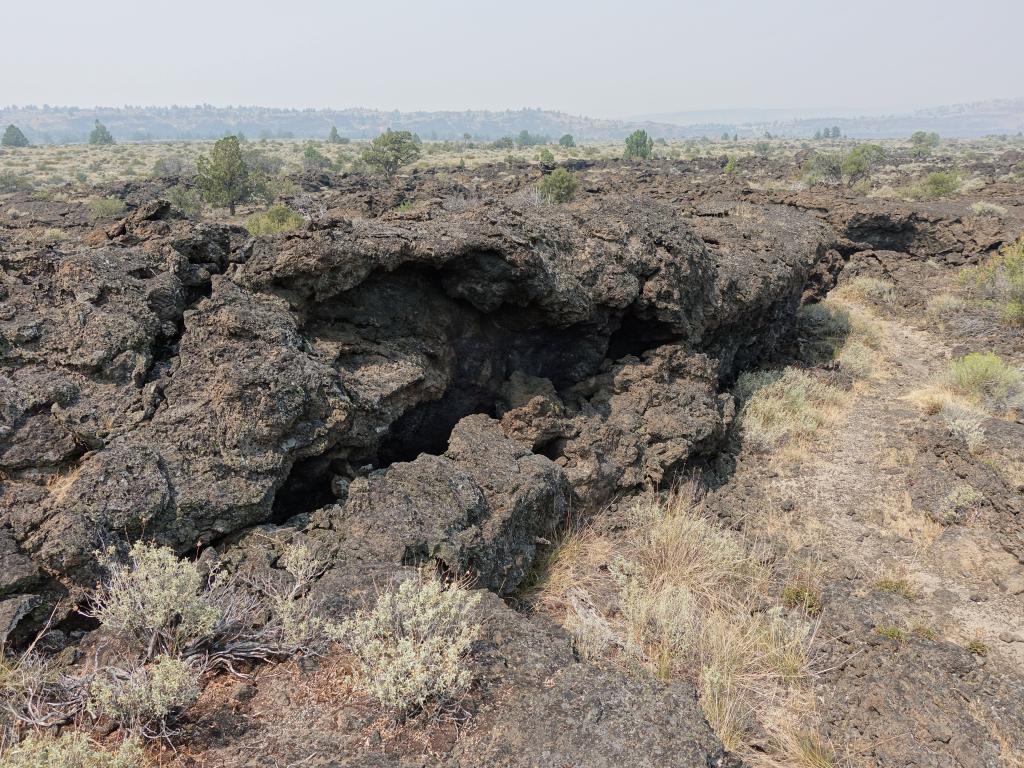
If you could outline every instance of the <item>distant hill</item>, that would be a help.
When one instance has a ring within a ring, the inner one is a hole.
[[[904,138],[916,131],[936,132],[945,137],[980,137],[990,135],[1015,134],[1024,130],[1024,98],[1016,98],[943,106],[894,115],[856,116],[847,111],[813,114],[808,110],[721,110],[717,111],[668,113],[648,116],[652,120],[684,126],[688,131],[713,136],[726,132],[736,133],[742,136],[760,136],[767,132],[775,136],[810,137],[818,130],[839,126],[843,135],[858,138]]]
[[[480,141],[515,135],[524,130],[555,139],[568,132],[578,140],[619,140],[638,128],[645,128],[656,137],[677,138],[690,135],[685,127],[648,121],[625,121],[596,119],[537,109],[512,110],[501,112],[486,111],[390,112],[366,109],[285,109],[254,107],[218,107],[196,106],[97,108],[58,107],[9,107],[0,109],[0,125],[16,123],[32,142],[84,142],[97,119],[104,123],[118,140],[209,139],[240,132],[250,138],[326,138],[331,127],[336,126],[341,137],[370,138],[389,128],[416,132],[424,139],[457,139],[468,133]]]
[[[814,116],[810,110],[725,110],[666,113],[625,120],[598,119],[546,110],[400,112],[353,108],[344,110],[195,106],[96,108],[33,106],[0,108],[0,126],[16,123],[33,143],[71,143],[85,141],[96,119],[104,123],[118,140],[180,140],[211,139],[239,132],[250,138],[325,138],[333,125],[344,138],[370,138],[389,128],[416,132],[423,139],[457,139],[466,134],[477,140],[491,140],[525,131],[557,140],[565,132],[580,140],[620,140],[639,127],[657,138],[719,137],[724,133],[758,137],[770,132],[773,136],[810,137],[818,130],[839,126],[845,136],[860,138],[901,138],[919,130],[936,132],[945,137],[979,137],[987,135],[1012,134],[1024,131],[1024,97],[939,107],[895,115],[853,117],[847,112]]]

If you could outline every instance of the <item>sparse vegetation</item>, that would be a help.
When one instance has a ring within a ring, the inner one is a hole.
[[[537,188],[540,195],[545,201],[552,203],[562,203],[571,201],[574,197],[578,188],[578,184],[573,174],[562,168],[558,168],[542,178],[538,183]]]
[[[471,616],[480,598],[456,584],[446,587],[436,580],[406,579],[396,589],[382,593],[373,608],[358,613],[342,625],[340,635],[357,660],[358,679],[361,686],[383,706],[399,716],[413,715],[429,707],[440,708],[455,701],[469,689],[474,677],[467,657],[480,629]]]
[[[878,578],[873,584],[873,589],[878,592],[883,592],[897,595],[911,601],[917,597],[917,589],[905,578],[891,575]]]
[[[791,440],[799,441],[808,438],[833,419],[836,410],[842,401],[842,393],[834,387],[818,380],[811,373],[795,368],[787,368],[782,371],[761,371],[744,373],[738,379],[735,390],[740,404],[740,421],[743,429],[744,439],[760,449],[769,450]]]
[[[280,204],[272,206],[262,213],[251,215],[246,222],[246,227],[252,235],[265,235],[296,230],[306,222],[302,216],[287,206]]]
[[[907,637],[906,631],[898,626],[894,625],[880,625],[875,628],[876,633],[885,638],[902,644],[906,641]]]
[[[928,174],[920,181],[906,188],[905,192],[906,196],[913,200],[932,200],[950,196],[956,194],[960,187],[961,181],[959,173],[948,171],[937,171]]]

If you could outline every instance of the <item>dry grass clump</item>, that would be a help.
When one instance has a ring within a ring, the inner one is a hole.
[[[736,382],[735,392],[740,404],[740,419],[745,440],[759,449],[769,450],[786,442],[804,440],[814,435],[820,428],[834,420],[838,409],[844,399],[840,390],[817,379],[806,371],[795,368],[787,368],[781,371],[756,371],[742,374]]]
[[[694,680],[706,718],[729,750],[745,752],[754,733],[765,726],[761,719],[781,697],[800,691],[810,676],[809,652],[814,627],[803,612],[795,616],[776,603],[777,581],[767,550],[723,528],[700,513],[690,493],[679,492],[660,502],[650,498],[640,501],[620,519],[599,522],[590,529],[576,531],[563,538],[560,554],[550,557],[539,592],[539,604],[564,614],[565,625],[574,635],[581,655],[613,659],[629,665],[638,663],[660,678],[684,677]]]
[[[115,751],[108,751],[80,732],[66,730],[59,736],[44,734],[31,734],[0,756],[4,768],[142,768],[145,764],[142,748],[140,742],[130,739],[124,740]]]
[[[401,583],[397,589],[381,594],[372,610],[360,612],[343,623],[339,634],[356,658],[358,683],[383,706],[400,716],[406,716],[423,711],[428,707],[443,707],[463,695],[473,683],[473,673],[465,659],[481,628],[471,618],[480,597],[455,584],[446,587],[436,580],[410,579]]]
[[[979,201],[971,204],[971,211],[976,215],[994,217],[998,218],[1003,216],[1008,212],[1005,207],[986,201]]]
[[[892,575],[885,575],[876,580],[873,584],[874,591],[894,594],[909,600],[915,599],[918,593],[917,588],[909,581],[903,577]]]
[[[802,356],[808,363],[817,364],[838,361],[843,369],[858,379],[869,379],[873,377],[881,361],[882,335],[877,322],[856,307],[843,305],[832,298],[821,302],[802,306],[797,313],[797,324],[801,339]]]
[[[964,311],[969,305],[964,299],[948,294],[940,294],[929,299],[926,306],[926,313],[929,318],[941,325],[951,317]]]
[[[943,405],[939,411],[947,426],[948,431],[953,438],[964,443],[972,455],[982,453],[986,443],[985,427],[984,426],[986,419],[984,415],[951,401]]]
[[[896,297],[896,286],[892,281],[865,276],[858,276],[839,286],[834,293],[839,297],[866,303],[877,303],[885,305],[894,304]]]
[[[253,235],[258,236],[296,230],[304,224],[305,220],[300,214],[283,204],[276,204],[269,207],[265,212],[250,216],[246,221],[246,229]]]

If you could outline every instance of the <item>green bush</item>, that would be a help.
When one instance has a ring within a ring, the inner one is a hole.
[[[729,156],[727,161],[723,169],[723,173],[727,175],[734,175],[737,171],[737,162],[735,156]]]
[[[217,141],[208,157],[204,155],[198,159],[196,184],[209,204],[220,207],[227,207],[231,216],[235,214],[236,204],[248,200],[252,197],[254,189],[248,165],[242,153],[238,137],[228,136]]]
[[[832,152],[813,152],[804,161],[801,169],[805,183],[811,185],[819,183],[837,184],[841,182],[843,158],[841,154]]]
[[[555,158],[553,153],[548,148],[543,148],[538,154],[537,158],[539,163],[544,166],[552,166],[555,162]]]
[[[538,192],[545,201],[553,203],[562,203],[571,201],[574,197],[578,187],[578,183],[573,175],[564,168],[557,168],[549,174],[545,175],[537,185]]]
[[[881,146],[874,144],[860,144],[853,149],[843,157],[841,168],[843,174],[846,178],[848,186],[852,186],[862,180],[869,178],[874,169],[885,159],[885,151]]]
[[[341,634],[356,659],[357,678],[360,685],[382,705],[400,715],[414,714],[432,704],[440,704],[457,698],[470,687],[474,677],[466,658],[481,629],[470,617],[480,598],[455,584],[445,589],[439,582],[408,579],[395,590],[381,594],[372,610],[361,611],[343,624]]]
[[[331,166],[330,160],[316,149],[314,145],[307,145],[303,151],[302,164],[304,170],[312,170],[316,171],[323,170]]]
[[[959,173],[939,171],[930,173],[922,180],[906,189],[907,196],[915,200],[931,200],[949,196],[954,194],[958,191],[960,184]]]
[[[302,216],[287,206],[280,204],[272,206],[262,213],[250,216],[246,222],[246,227],[252,235],[266,235],[295,230],[302,226],[305,220]]]
[[[196,189],[190,189],[179,184],[171,187],[164,191],[162,197],[191,219],[201,219],[203,211],[203,201],[201,193]]]
[[[88,209],[93,219],[100,219],[121,216],[126,210],[126,205],[123,200],[113,197],[97,198],[88,202]]]
[[[832,419],[832,413],[841,400],[841,394],[837,389],[819,381],[805,371],[794,368],[787,368],[782,371],[755,371],[742,374],[736,382],[735,393],[740,403],[740,420],[745,438],[756,447],[767,450],[789,440],[807,438]]]
[[[625,146],[624,159],[650,159],[653,149],[653,141],[646,131],[639,129],[628,136],[625,142]]]
[[[559,145],[564,148],[571,148],[576,146],[574,138],[571,134],[565,133],[559,140]]]
[[[22,175],[13,172],[5,171],[0,173],[0,193],[6,193],[24,191],[30,191],[33,187],[32,183]]]
[[[992,408],[999,409],[1024,405],[1024,373],[1010,366],[994,353],[971,353],[952,362],[950,366],[949,378],[952,389],[965,397]]]

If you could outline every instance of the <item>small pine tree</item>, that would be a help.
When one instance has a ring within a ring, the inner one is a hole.
[[[419,145],[412,133],[408,131],[394,131],[388,130],[373,140],[370,146],[363,151],[362,160],[367,166],[390,179],[396,174],[399,168],[413,162],[419,158],[420,152]]]
[[[337,144],[341,143],[341,138],[335,125],[331,127],[328,138],[328,142],[332,144]]]
[[[234,136],[228,136],[217,141],[209,157],[201,156],[197,162],[197,184],[203,194],[205,200],[211,205],[229,208],[230,214],[235,215],[235,205],[248,199],[253,194],[248,167],[242,155],[238,139]]]
[[[97,119],[93,129],[89,137],[89,143],[92,145],[111,145],[116,142],[109,130]]]
[[[563,168],[558,168],[542,178],[537,187],[539,193],[545,201],[555,203],[571,202],[579,185],[573,175]]]
[[[831,132],[831,138],[841,138],[841,129],[837,126],[833,126]]]
[[[648,135],[645,130],[639,129],[626,138],[624,159],[634,159],[638,158],[647,159],[651,157],[653,146],[653,141]]]
[[[11,124],[6,129],[0,142],[0,145],[7,147],[25,147],[29,146],[29,142],[21,130],[15,125]]]
[[[538,154],[538,161],[543,166],[552,166],[555,162],[555,158],[552,152],[548,148],[543,148]]]

